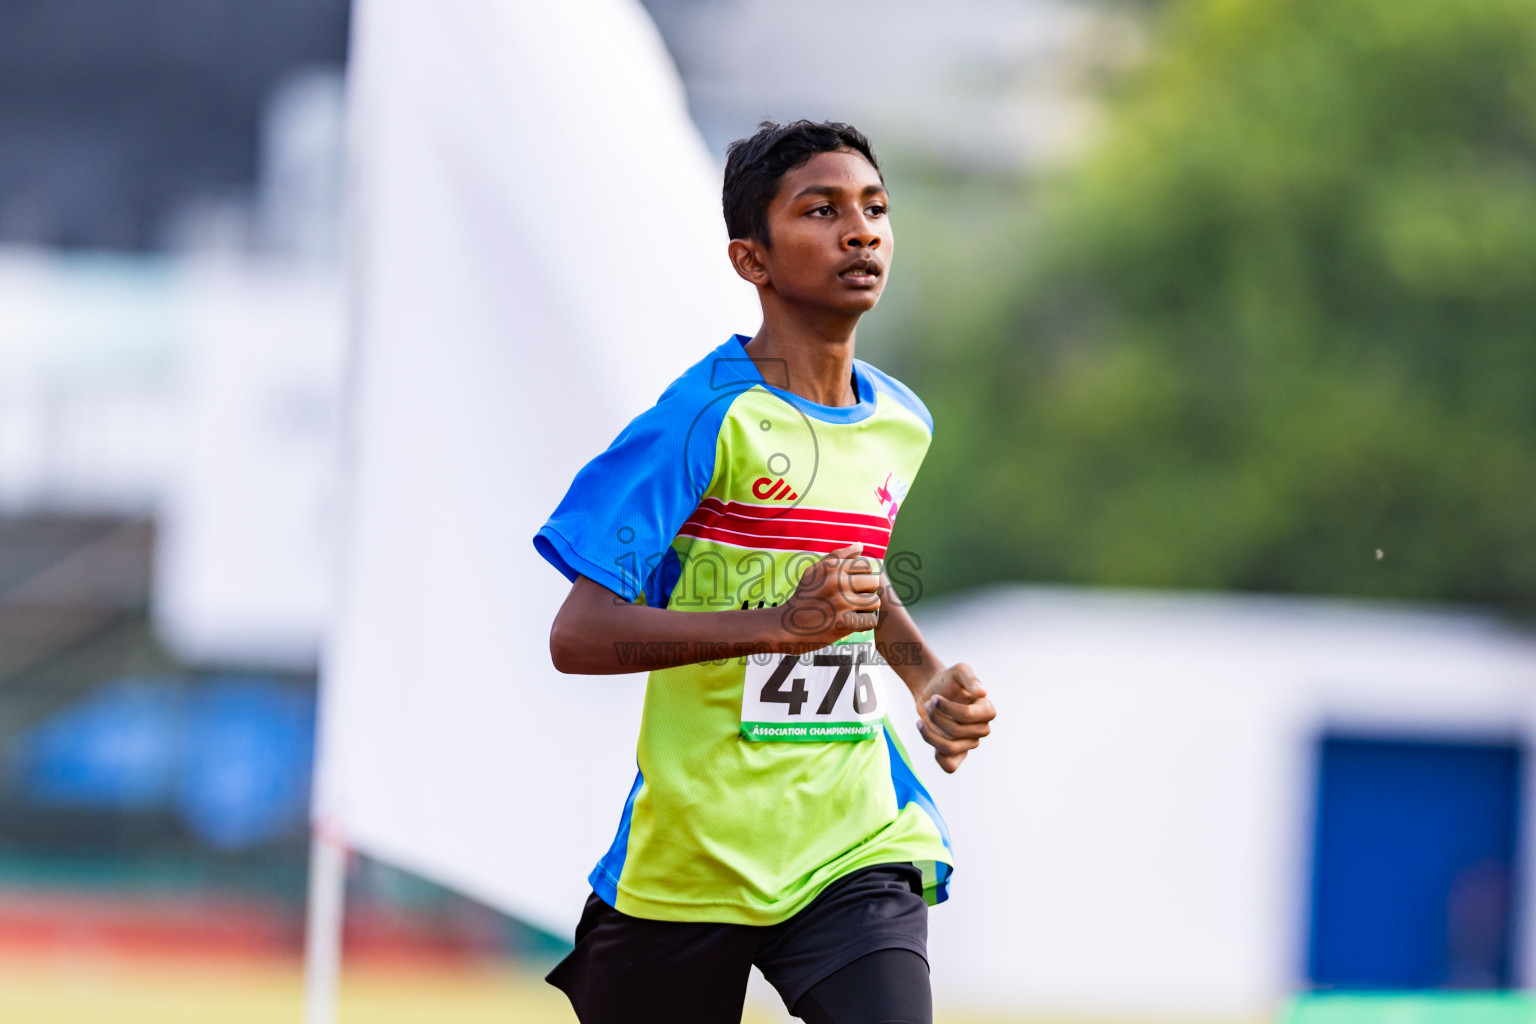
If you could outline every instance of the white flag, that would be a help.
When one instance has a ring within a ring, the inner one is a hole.
[[[363,0],[356,6],[352,78],[355,310],[345,565],[340,612],[323,665],[316,817],[358,849],[443,882],[553,931],[569,932],[588,890],[585,876],[611,840],[631,781],[643,679],[562,677],[551,667],[546,638],[568,584],[534,552],[531,539],[577,470],[685,369],[735,331],[751,333],[758,323],[754,296],[730,271],[719,205],[720,176],[687,116],[682,89],[654,27],[635,0],[566,0],[550,4],[484,0]]]

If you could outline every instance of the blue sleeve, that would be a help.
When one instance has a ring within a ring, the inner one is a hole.
[[[676,381],[653,407],[632,421],[609,447],[580,470],[558,507],[533,539],[538,552],[572,581],[581,574],[632,602],[644,592],[648,604],[664,604],[668,563],[676,563],[670,547],[679,529],[698,506],[714,475],[719,428],[734,395],[698,387],[691,373]]]

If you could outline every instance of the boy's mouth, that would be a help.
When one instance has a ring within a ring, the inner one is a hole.
[[[882,268],[878,261],[867,258],[861,258],[849,264],[840,271],[838,276],[849,283],[861,285],[872,285],[878,280],[882,272]]]

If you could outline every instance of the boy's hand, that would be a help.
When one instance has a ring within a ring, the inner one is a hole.
[[[794,641],[804,643],[806,651],[823,647],[852,633],[876,628],[879,622],[881,576],[877,574],[870,560],[861,556],[862,544],[857,543],[832,551],[810,567],[802,577],[795,592],[780,610],[783,630]]]
[[[920,734],[935,750],[935,760],[946,773],[953,773],[966,756],[990,731],[990,723],[997,713],[972,669],[964,663],[958,663],[934,675],[923,688],[918,702]]]

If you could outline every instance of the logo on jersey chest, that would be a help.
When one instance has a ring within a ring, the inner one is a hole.
[[[793,501],[798,499],[798,495],[788,483],[780,476],[776,479],[764,476],[759,478],[752,483],[751,489],[754,496],[763,501]]]

